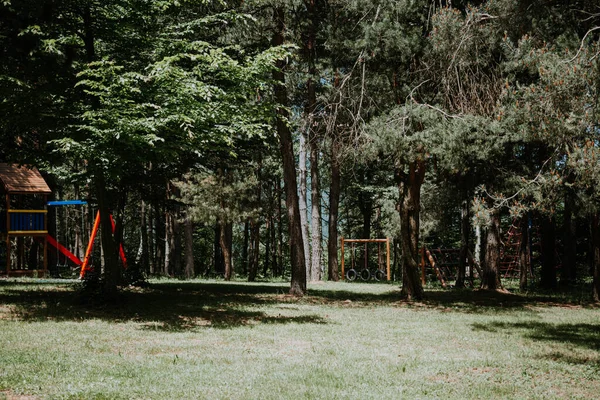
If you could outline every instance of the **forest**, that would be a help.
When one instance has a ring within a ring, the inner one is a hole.
[[[49,201],[82,200],[88,204],[48,208],[48,232],[82,260],[97,211],[100,229],[93,255],[94,271],[108,297],[129,280],[159,275],[184,279],[206,277],[252,281],[274,279],[290,282],[290,295],[305,296],[308,282],[343,279],[342,256],[347,270],[363,262],[380,270],[387,256],[403,298],[419,300],[425,295],[421,269],[433,267],[436,248],[455,254],[447,279],[457,288],[503,289],[505,279],[515,279],[520,289],[537,288],[551,291],[583,284],[590,298],[600,302],[600,5],[595,0],[213,0],[1,0],[0,9],[0,162],[37,167],[52,190]],[[73,274],[73,266],[58,252],[48,250],[48,269],[53,276]],[[378,244],[341,246],[341,239],[392,239],[389,250]],[[124,270],[118,253],[122,244],[128,261]],[[1,244],[0,259],[16,258]]]

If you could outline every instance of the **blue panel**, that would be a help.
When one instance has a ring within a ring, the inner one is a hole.
[[[86,205],[88,201],[78,200],[65,200],[63,201],[51,201],[47,202],[48,207],[49,206],[57,206],[76,205]]]

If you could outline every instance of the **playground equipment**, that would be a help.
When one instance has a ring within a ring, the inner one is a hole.
[[[5,195],[4,209],[0,211],[0,240],[5,244],[2,255],[6,266],[5,273],[10,276],[33,275],[44,276],[47,271],[48,234],[47,227],[47,210],[45,206],[47,198],[51,191],[38,170],[34,167],[20,166],[13,164],[0,163],[0,193]]]
[[[421,274],[421,282],[425,286],[427,273],[428,264],[435,274],[442,287],[447,288],[447,280],[455,280],[458,272],[458,267],[460,260],[460,249],[447,249],[439,248],[430,250],[424,247],[419,250]],[[475,270],[481,277],[481,271],[479,266],[475,261],[473,255],[468,250],[466,259],[470,277],[472,277]]]
[[[341,262],[342,278],[351,281],[355,280],[358,277],[365,281],[369,281],[372,277],[376,280],[383,280],[384,278],[391,281],[390,254],[390,239],[346,239],[342,237],[341,240]],[[377,269],[373,272],[369,269],[368,250],[367,245],[370,243],[378,243],[378,262]],[[363,259],[363,267],[359,273],[357,272],[355,258],[356,244],[364,244]],[[351,243],[351,268],[346,273],[345,266],[345,243]],[[381,247],[384,242],[386,245],[386,270],[384,271],[382,267],[382,260]]]
[[[0,248],[0,259],[4,258],[6,269],[0,273],[10,276],[43,276],[47,274],[48,268],[48,245],[53,247],[68,260],[76,266],[81,267],[80,278],[84,278],[86,273],[92,269],[91,256],[100,223],[100,214],[98,210],[83,262],[75,255],[48,233],[47,206],[84,205],[88,202],[78,200],[46,201],[51,191],[42,176],[36,168],[11,164],[0,163],[0,194],[5,195],[6,202],[4,206],[0,205],[0,241],[6,245]],[[124,267],[128,268],[122,243],[119,251]],[[114,235],[115,227],[114,220],[111,214],[112,231]]]

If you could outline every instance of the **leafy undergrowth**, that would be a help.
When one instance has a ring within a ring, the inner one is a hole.
[[[400,301],[398,287],[389,285],[326,283],[310,285],[310,295],[300,299],[288,296],[286,284],[204,281],[153,281],[148,288],[126,288],[118,303],[110,306],[85,301],[77,292],[73,281],[0,280],[0,398],[144,398],[271,399],[328,398],[392,399],[405,398],[595,398],[600,392],[600,309],[552,295],[524,295],[475,291],[429,290],[425,301],[409,303]]]

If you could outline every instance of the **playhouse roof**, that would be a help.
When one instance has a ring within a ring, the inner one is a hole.
[[[14,164],[0,163],[0,182],[2,185],[0,188],[4,193],[13,194],[50,194],[51,190],[50,189],[38,170],[34,167],[28,166],[21,166]]]

